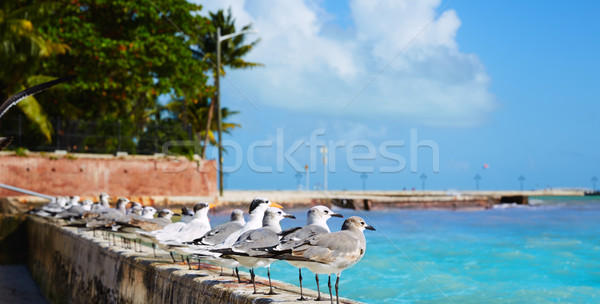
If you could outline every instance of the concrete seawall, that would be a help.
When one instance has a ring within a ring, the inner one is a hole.
[[[92,231],[78,232],[77,228],[61,227],[44,219],[32,216],[26,220],[29,247],[28,266],[36,282],[48,300],[53,303],[231,303],[235,304],[258,303],[296,303],[300,290],[294,285],[277,281],[272,282],[278,295],[270,296],[264,295],[268,288],[268,279],[257,276],[257,286],[260,294],[252,295],[252,284],[243,283],[239,284],[233,276],[219,276],[219,268],[203,264],[208,269],[198,270],[188,270],[187,266],[171,262],[165,252],[160,252],[159,258],[154,258],[150,248],[144,247],[142,253],[120,247],[120,237],[116,238],[117,245],[109,246],[109,241],[103,239],[99,231],[94,238]],[[304,289],[304,294],[314,299],[317,291]],[[249,278],[245,273],[241,279],[246,282]],[[343,299],[343,303],[359,303],[352,301]],[[300,303],[313,303],[309,301]]]

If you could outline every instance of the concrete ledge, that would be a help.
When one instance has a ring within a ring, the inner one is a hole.
[[[252,284],[238,284],[234,277],[219,275],[219,267],[201,264],[209,269],[199,270],[187,270],[188,266],[172,263],[165,252],[157,251],[161,256],[157,258],[153,257],[151,248],[145,247],[143,253],[115,246],[109,246],[108,241],[103,239],[99,231],[94,238],[92,231],[78,232],[77,228],[65,227],[31,215],[27,220],[27,236],[30,250],[28,260],[28,265],[35,280],[45,296],[51,303],[230,303],[234,304],[259,303],[296,303],[299,296],[299,290],[296,286],[275,280],[273,284],[278,295],[272,296],[262,294],[252,295]],[[259,293],[268,292],[268,279],[256,276]],[[305,294],[312,298],[316,297],[316,291],[304,289]],[[343,299],[343,303],[359,303],[352,301]],[[325,303],[319,302],[305,301],[300,303]],[[249,281],[249,276],[244,274],[245,279]],[[117,236],[117,245],[121,242]]]

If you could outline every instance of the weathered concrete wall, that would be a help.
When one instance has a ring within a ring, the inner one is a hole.
[[[31,153],[26,157],[20,157],[10,153],[1,153],[0,158],[0,179],[2,183],[50,195],[65,195],[96,196],[101,192],[109,193],[112,197],[125,196],[170,196],[202,196],[213,197],[217,195],[216,171],[214,161],[202,160],[190,161],[183,157],[171,158],[139,156],[116,157],[109,155],[99,155],[73,154],[60,156],[47,154]],[[20,194],[0,188],[0,196],[11,196]]]
[[[230,276],[220,276],[216,268],[205,270],[187,270],[187,266],[171,263],[165,252],[160,252],[163,256],[155,259],[150,248],[145,247],[143,253],[136,252],[116,246],[110,246],[97,232],[97,238],[90,232],[77,232],[76,228],[60,227],[43,219],[32,216],[27,219],[28,240],[30,251],[28,264],[35,280],[46,297],[53,303],[209,303],[213,304],[226,303],[238,304],[253,303],[295,303],[299,296],[298,288],[290,284],[274,281],[273,284],[278,295],[270,296],[261,294],[267,291],[267,278],[257,277],[259,294],[253,296],[251,284],[238,284],[236,279]],[[316,292],[305,289],[305,295],[315,298]],[[357,303],[345,299],[343,303]],[[242,278],[248,280],[247,274]],[[310,301],[302,303],[314,303]]]

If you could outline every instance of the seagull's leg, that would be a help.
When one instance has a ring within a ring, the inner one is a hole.
[[[257,294],[255,282],[255,276],[254,269],[252,268],[250,269],[251,279],[253,286],[254,291],[253,294]]]
[[[328,285],[330,296],[330,303],[333,304],[332,287],[331,282],[331,278],[329,274],[328,279]]]
[[[239,274],[239,270],[236,266],[235,270],[236,276],[237,274],[238,283],[241,283],[241,280]]]
[[[171,256],[174,263],[177,262],[175,258],[174,257],[173,252],[169,252],[170,256]]]
[[[318,274],[315,274],[316,283],[318,292],[318,297],[314,300],[317,301],[322,301],[323,299],[321,297],[320,290],[319,279]]]
[[[182,254],[181,257],[181,262],[184,262],[184,258]]]
[[[186,256],[186,260],[188,265],[188,270],[192,270],[189,260],[189,256]]]
[[[221,266],[220,276],[223,276],[224,275],[223,270],[223,266]]]
[[[200,258],[196,259],[198,260],[198,265],[197,270],[201,270],[202,269],[201,266],[201,259]]]
[[[268,295],[273,295],[277,294],[273,291],[271,280],[270,273],[270,267],[267,267],[267,271],[269,282],[270,287],[270,291],[269,291]]]
[[[158,257],[156,255],[155,249],[156,245],[155,243],[152,243],[152,245],[154,257]]]
[[[299,272],[300,291],[301,295],[299,299],[296,300],[300,301],[304,301],[307,300],[307,299],[303,297],[303,293],[302,280],[301,268],[298,268]]]
[[[338,272],[336,281],[335,285],[336,299],[336,303],[339,304],[339,292],[338,294],[339,288],[339,281],[341,273],[339,273]]]

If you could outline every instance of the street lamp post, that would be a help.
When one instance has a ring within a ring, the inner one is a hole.
[[[593,191],[597,190],[596,189],[596,183],[598,180],[599,179],[595,176],[594,175],[591,179],[593,187],[592,188]]]
[[[362,190],[365,191],[366,189],[366,181],[367,177],[368,177],[366,173],[363,172],[360,176],[360,177],[362,180]]]
[[[522,192],[524,187],[523,186],[525,179],[526,178],[522,175],[520,175],[518,179],[520,183],[520,189]]]
[[[427,176],[424,172],[420,177],[420,178],[422,181],[422,190],[425,190],[425,182],[427,178]]]
[[[305,171],[306,183],[306,187],[305,191],[309,191],[310,190],[309,181],[309,169],[308,165],[305,165]]]
[[[327,147],[323,146],[324,147],[321,147],[320,151],[323,155],[324,174],[324,191],[327,191],[327,169],[327,151],[328,153]]]
[[[477,173],[474,177],[474,179],[476,183],[476,190],[479,190],[479,183],[481,179],[481,176],[478,174]]]
[[[296,172],[295,177],[297,181],[297,190],[300,190],[301,186],[301,182],[302,174],[300,172]]]
[[[244,34],[249,33],[256,33],[256,30],[246,30],[235,33],[229,34],[221,37],[221,29],[219,26],[217,29],[217,44],[216,48],[217,56],[217,71],[215,80],[216,92],[215,108],[217,109],[218,147],[218,156],[219,190],[220,196],[223,196],[223,171],[222,142],[222,117],[220,99],[220,80],[221,58],[221,42],[228,39]]]

